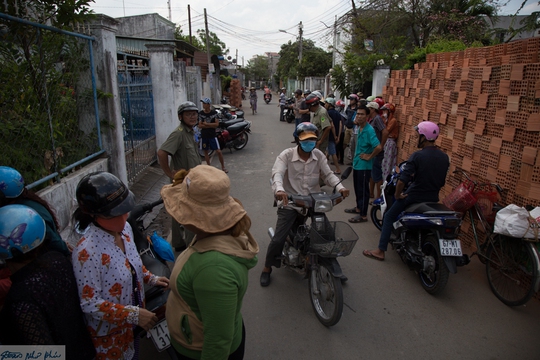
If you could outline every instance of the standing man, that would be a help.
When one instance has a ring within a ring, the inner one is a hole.
[[[287,100],[285,92],[286,92],[286,88],[282,87],[284,88],[281,88],[279,102],[278,106],[280,107],[280,121],[286,121],[283,116],[285,107],[286,107],[286,100]]]
[[[188,170],[202,163],[197,147],[197,143],[193,127],[197,124],[199,112],[197,106],[192,102],[188,101],[181,104],[178,108],[178,117],[180,124],[177,129],[173,131],[162,145],[157,154],[159,163],[163,171],[172,181],[176,173],[182,169]],[[176,251],[183,251],[193,239],[194,234],[185,229],[185,242],[183,234],[184,230],[173,218],[171,227],[172,245]],[[172,170],[169,164],[169,157],[171,157]]]
[[[435,146],[435,141],[439,134],[439,128],[435,123],[428,121],[421,121],[415,128],[417,135],[417,147],[421,149],[415,152],[410,156],[399,177],[394,194],[396,200],[388,210],[384,214],[382,230],[380,237],[378,248],[374,250],[364,250],[363,255],[380,261],[384,260],[391,234],[393,225],[399,215],[411,204],[423,202],[438,202],[440,189],[444,186],[449,166],[449,156]],[[412,181],[411,185],[404,191],[405,185]]]
[[[313,93],[306,98],[306,104],[309,105],[309,110],[313,113],[313,117],[310,122],[317,127],[319,135],[318,140],[315,147],[324,153],[326,153],[327,148],[328,144],[328,138],[331,132],[332,127],[327,113],[326,109],[320,105],[320,100],[318,96]]]
[[[335,98],[328,97],[325,102],[325,106],[329,117],[332,122],[333,129],[329,136],[328,147],[328,157],[331,158],[336,168],[334,173],[337,175],[341,174],[340,166],[339,166],[337,154],[337,146],[340,141],[340,136],[342,129],[342,118],[338,111],[335,108]]]
[[[295,116],[295,129],[293,133],[293,135],[295,139],[292,143],[296,143],[296,139],[297,137],[296,132],[296,128],[302,121],[302,115],[300,114],[301,106],[301,105],[304,100],[303,93],[301,89],[297,89],[295,92],[295,103],[293,107],[294,112]]]
[[[359,97],[355,94],[350,94],[348,98],[349,100],[349,104],[345,111],[346,117],[347,115],[347,120],[345,126],[346,126],[343,145],[345,150],[350,144],[352,136],[353,138],[354,119],[356,115],[356,111],[358,106]],[[350,157],[354,156],[355,148],[350,147]]]
[[[383,178],[382,173],[382,162],[384,159],[384,149],[388,136],[388,131],[384,122],[379,115],[379,106],[377,102],[371,102],[367,104],[368,111],[370,111],[368,115],[368,122],[374,129],[383,149],[374,160],[371,176],[370,185],[370,198],[378,198],[380,195],[380,187],[381,187]]]
[[[371,174],[373,160],[382,149],[381,145],[372,126],[367,123],[367,108],[363,106],[359,106],[356,113],[355,122],[358,128],[358,132],[353,163],[353,180],[356,199],[356,208],[345,209],[345,213],[352,213],[357,215],[347,221],[354,223],[367,222],[367,213],[369,201],[369,185]]]
[[[201,100],[204,109],[199,112],[199,120],[198,127],[201,131],[201,148],[204,152],[205,160],[208,166],[210,163],[210,158],[208,154],[208,150],[215,150],[218,155],[222,170],[226,173],[228,172],[224,165],[224,160],[216,134],[216,129],[219,125],[219,119],[217,118],[218,114],[216,110],[211,107],[211,101],[208,97]]]
[[[315,148],[318,130],[313,124],[304,122],[297,126],[298,146],[284,150],[277,158],[272,169],[272,188],[275,198],[280,202],[278,208],[278,216],[275,234],[268,247],[265,263],[260,279],[260,285],[266,288],[270,283],[270,275],[272,271],[272,266],[280,268],[281,264],[280,258],[287,236],[297,217],[298,213],[293,207],[288,206],[288,194],[295,194],[307,195],[311,193],[320,191],[319,177],[322,177],[328,186],[333,187],[337,185],[336,189],[346,198],[350,192],[340,183],[340,179],[333,173],[329,166],[324,153]],[[342,276],[342,281],[346,281],[346,277]]]

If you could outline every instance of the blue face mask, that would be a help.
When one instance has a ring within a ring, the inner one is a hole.
[[[310,152],[315,148],[316,142],[317,141],[310,140],[308,141],[301,141],[300,143],[301,149],[305,152],[309,153]]]

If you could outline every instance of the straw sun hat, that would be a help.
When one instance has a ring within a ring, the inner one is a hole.
[[[166,185],[162,188],[161,193],[166,210],[175,220],[184,225],[191,225],[208,233],[218,233],[233,227],[246,213],[242,206],[230,196],[230,180],[226,173],[214,167],[206,165],[200,165],[191,169],[180,185]]]

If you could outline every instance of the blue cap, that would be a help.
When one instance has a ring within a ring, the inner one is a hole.
[[[200,101],[207,104],[211,104],[211,100],[208,98],[206,97],[201,100]]]

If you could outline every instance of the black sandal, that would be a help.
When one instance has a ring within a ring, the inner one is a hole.
[[[349,209],[345,209],[344,212],[347,213],[358,214],[361,212],[357,211],[356,212],[356,208],[351,208]]]

